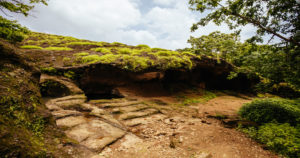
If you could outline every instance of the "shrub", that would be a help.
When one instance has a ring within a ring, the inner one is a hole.
[[[43,49],[47,50],[60,51],[68,51],[73,49],[66,47],[48,47]]]
[[[272,121],[276,121],[279,123],[289,123],[293,125],[295,125],[300,122],[300,110],[297,106],[296,103],[288,100],[282,99],[264,99],[262,100],[255,100],[252,102],[244,105],[239,111],[240,116],[248,120],[253,121],[259,124],[266,123],[268,123]]]
[[[143,48],[151,48],[149,46],[144,44],[139,44],[141,45],[137,45],[136,47]]]
[[[23,27],[15,21],[11,21],[6,19],[1,16],[0,17],[0,38],[2,38],[9,41],[13,43],[17,42],[21,42],[26,36],[30,31],[27,28]]]
[[[253,127],[248,128],[246,129],[242,129],[243,132],[247,133],[251,137],[264,144],[270,149],[276,151],[276,152],[287,156],[292,158],[299,157],[300,157],[300,128],[296,128],[292,126],[291,126],[287,123],[284,124],[268,123],[261,126],[257,129]]]
[[[100,52],[105,54],[110,53],[112,52],[108,49],[106,48],[94,48],[96,49],[91,49],[97,52]]]
[[[19,48],[26,49],[44,49],[42,47],[34,45],[24,45]]]

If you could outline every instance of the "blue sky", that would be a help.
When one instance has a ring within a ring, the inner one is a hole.
[[[193,12],[188,9],[188,0],[49,0],[48,6],[38,5],[36,6],[29,17],[25,17],[20,15],[14,17],[23,25],[34,31],[55,34],[71,36],[83,39],[87,39],[97,41],[116,42],[114,41],[125,43],[131,45],[146,44],[152,47],[158,47],[170,49],[175,49],[189,47],[187,41],[190,36],[197,36],[206,35],[214,31],[218,30],[225,33],[231,33],[226,25],[218,26],[211,24],[193,33],[190,32],[190,26],[204,16],[197,12]],[[244,27],[241,35],[242,39],[249,38],[255,30],[251,25]]]

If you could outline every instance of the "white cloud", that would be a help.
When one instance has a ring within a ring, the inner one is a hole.
[[[170,49],[174,49],[188,47],[187,41],[190,35],[197,36],[206,35],[214,31],[219,30],[226,33],[230,31],[226,26],[218,27],[212,24],[200,29],[194,33],[190,33],[190,28],[199,18],[199,12],[193,12],[188,9],[188,1],[184,0],[155,0],[151,1],[133,0],[56,0],[50,0],[48,6],[38,5],[32,14],[36,17],[31,17],[25,18],[19,15],[17,19],[22,24],[35,31],[56,34],[72,36],[79,38],[100,41],[112,42],[116,41],[132,45],[142,44],[146,44],[152,47],[160,47]],[[252,27],[247,27],[244,35],[248,36],[250,34]]]
[[[86,38],[94,40],[112,40],[109,35],[122,29],[135,25],[140,21],[141,15],[135,3],[128,0],[116,0],[112,1],[102,0],[84,0],[86,1],[78,0],[50,0],[48,6],[37,6],[33,13],[37,17],[21,18],[18,21],[34,30],[39,31],[53,33],[57,33],[67,35],[72,35],[77,37]]]
[[[188,9],[187,4],[185,0],[179,0],[175,3],[173,8],[167,8],[155,7],[145,15],[145,19],[144,20],[146,28],[155,34],[158,38],[157,43],[154,47],[162,47],[171,49],[178,48],[182,48],[188,46],[186,42],[190,34],[190,27],[195,21],[195,17]]]
[[[153,0],[154,3],[159,5],[170,6],[172,4],[176,4],[176,0]]]

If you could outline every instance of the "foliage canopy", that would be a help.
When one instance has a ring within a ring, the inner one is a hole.
[[[275,36],[281,39],[286,43],[294,43],[292,44],[300,46],[299,41],[295,40],[293,37],[297,34],[297,30],[300,30],[299,13],[300,15],[300,4],[297,4],[296,0],[189,0],[190,9],[203,13],[208,11],[210,13],[208,15],[192,26],[191,30],[193,31],[197,30],[199,26],[206,26],[209,22],[213,22],[218,25],[225,23],[229,26],[229,28],[240,32],[241,30],[240,26],[244,26],[248,24],[251,24],[257,27],[256,36],[252,37],[251,41],[262,41],[262,36],[269,34],[273,35],[272,38]]]

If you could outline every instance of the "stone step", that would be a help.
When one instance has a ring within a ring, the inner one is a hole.
[[[86,118],[82,116],[69,116],[71,117],[67,117],[60,119],[56,120],[56,123],[58,127],[73,127],[77,125],[83,124],[88,122],[87,118]]]
[[[54,99],[52,99],[46,102],[46,107],[47,107],[51,110],[60,110],[58,109],[62,108],[64,109],[69,107],[72,106],[80,104],[83,104],[86,100],[86,96],[84,95],[72,95],[74,96],[70,96]]]
[[[72,100],[77,99],[81,99],[86,100],[87,98],[84,94],[80,94],[78,95],[72,95],[64,97],[53,99],[50,100],[50,102],[56,102],[59,103],[57,102]]]
[[[137,99],[120,98],[116,98],[114,99],[103,99],[95,100],[91,100],[88,102],[94,104],[98,104],[113,103],[120,103],[130,101],[137,101]]]
[[[58,111],[53,111],[52,114],[53,115],[55,119],[59,119],[71,116],[79,116],[83,114],[79,112],[74,110],[56,110]]]
[[[121,107],[113,108],[111,112],[115,114],[122,113],[132,112],[136,111],[140,111],[145,109],[150,108],[150,107],[144,104],[136,104],[131,106]]]
[[[108,108],[121,107],[133,105],[140,104],[142,103],[139,101],[126,101],[128,102],[114,103],[109,103],[99,104],[95,104],[99,107],[104,108]]]
[[[118,120],[127,120],[141,117],[145,117],[150,115],[158,113],[159,111],[156,109],[150,108],[152,109],[146,109],[142,111],[130,112],[122,114],[120,114],[118,118],[120,119]]]
[[[150,123],[152,123],[158,121],[164,122],[162,121],[168,117],[162,114],[154,114],[149,116],[148,117],[136,118],[124,121],[123,123],[127,126],[132,127],[140,125],[144,125]]]
[[[99,120],[90,120],[90,121],[84,124],[80,124],[80,125],[74,127],[66,132],[66,135],[71,138],[76,140],[81,143],[80,144],[85,146],[90,149],[96,151],[100,151],[106,146],[117,140],[125,135],[126,132],[109,124]]]

